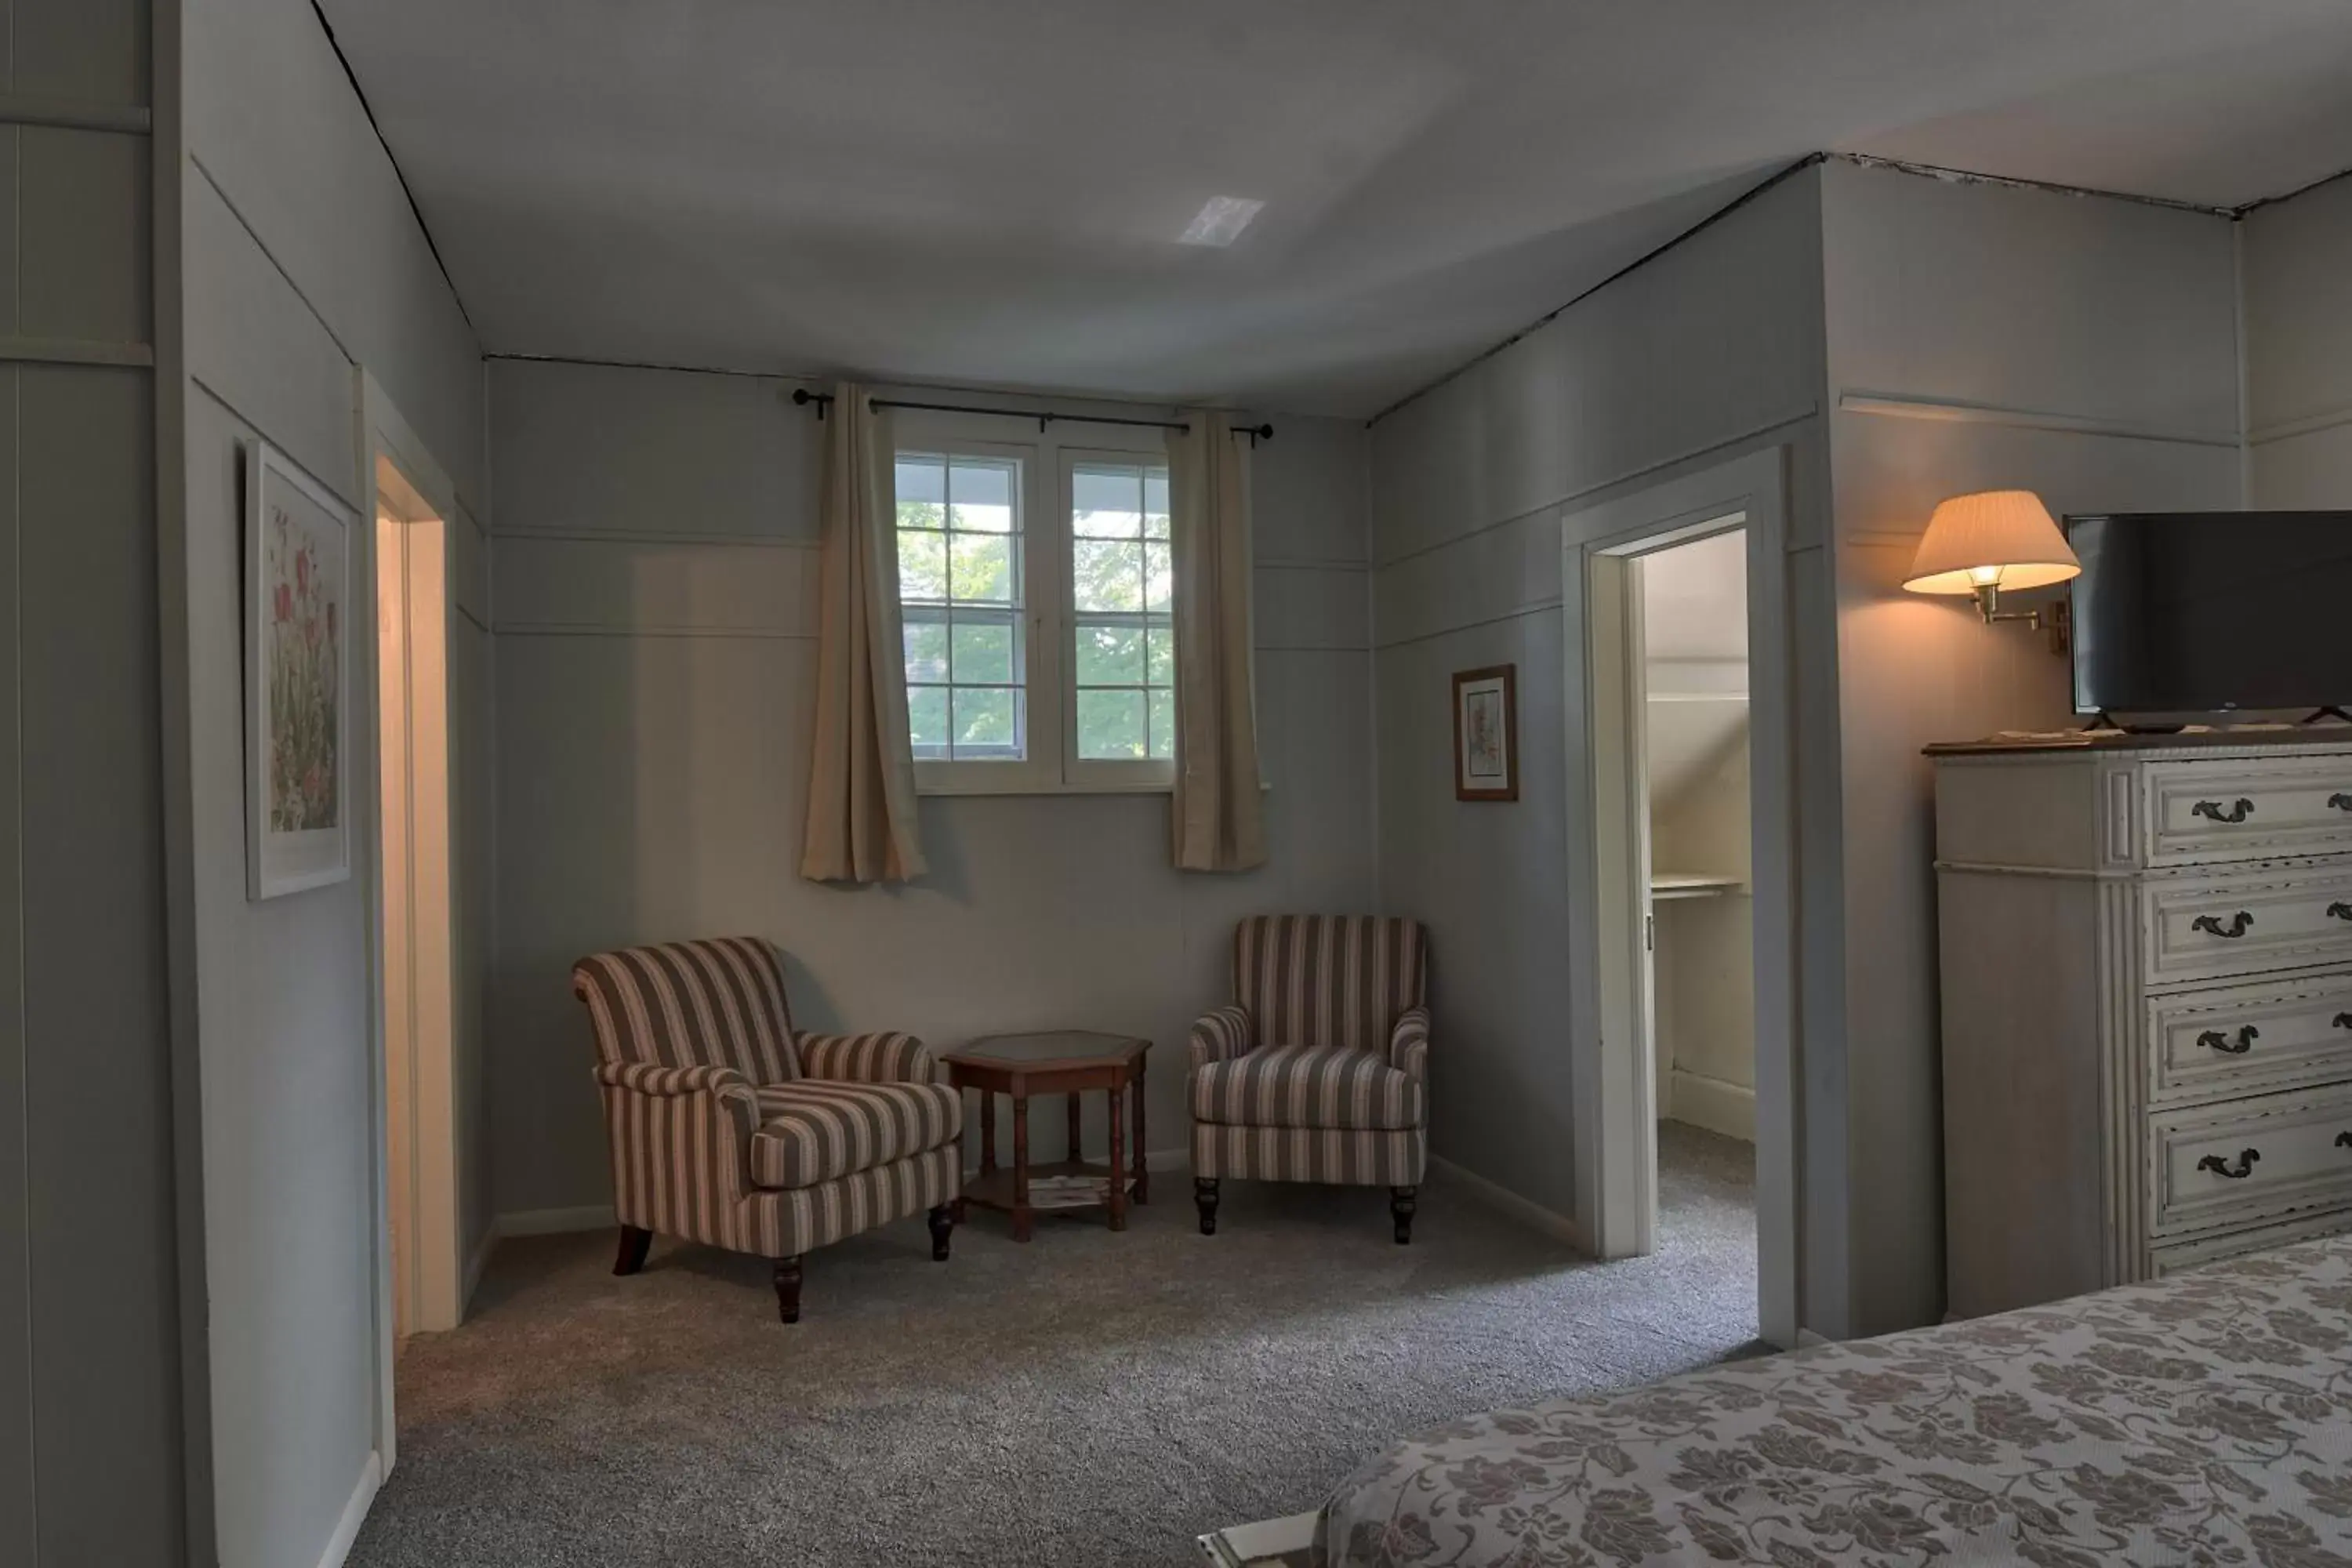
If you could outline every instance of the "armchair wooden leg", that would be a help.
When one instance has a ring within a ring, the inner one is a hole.
[[[775,1259],[773,1268],[773,1281],[778,1300],[781,1321],[788,1324],[796,1323],[800,1316],[800,1298],[803,1280],[803,1256],[794,1255]]]
[[[1216,1228],[1216,1212],[1219,1201],[1219,1180],[1215,1178],[1196,1178],[1194,1183],[1201,1233],[1205,1236],[1214,1236]]]
[[[1417,1207],[1417,1186],[1400,1185],[1391,1187],[1391,1211],[1394,1223],[1394,1237],[1397,1245],[1410,1245],[1412,1223]]]
[[[929,1210],[929,1224],[933,1244],[932,1257],[935,1261],[949,1260],[951,1232],[956,1222],[955,1205],[940,1205]]]
[[[621,1227],[618,1252],[614,1272],[617,1276],[630,1276],[638,1273],[645,1264],[652,1238],[651,1230],[625,1225]]]

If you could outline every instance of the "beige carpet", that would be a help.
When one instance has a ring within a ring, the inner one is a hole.
[[[466,1327],[411,1342],[399,1370],[400,1458],[350,1560],[357,1568],[521,1568],[541,1564],[808,1564],[824,1568],[1104,1568],[1189,1563],[1200,1531],[1314,1507],[1357,1462],[1400,1436],[1477,1408],[1649,1381],[1754,1349],[1753,1237],[1747,1145],[1670,1125],[1662,1135],[1662,1251],[1641,1261],[1598,1267],[1482,1205],[1439,1175],[1424,1189],[1412,1247],[1391,1243],[1385,1192],[1227,1184],[1216,1237],[1197,1234],[1187,1177],[1169,1173],[1124,1236],[1073,1217],[1043,1223],[1032,1245],[1012,1244],[1000,1217],[975,1212],[946,1265],[932,1264],[919,1218],[811,1255],[802,1324],[779,1325],[762,1262],[659,1242],[643,1276],[613,1279],[609,1234],[511,1240],[500,1247]]]

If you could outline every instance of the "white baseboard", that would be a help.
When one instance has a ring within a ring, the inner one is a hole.
[[[1797,1349],[1810,1349],[1830,1344],[1833,1342],[1812,1330],[1800,1327],[1797,1331]]]
[[[367,1458],[356,1486],[319,1562],[319,1568],[341,1568],[362,1526],[383,1479],[381,1453],[372,1450]]]
[[[1592,1251],[1580,1225],[1574,1219],[1541,1206],[1437,1154],[1429,1155],[1429,1164],[1490,1206],[1588,1255]]]
[[[1755,1142],[1755,1089],[1676,1068],[1672,1070],[1670,1087],[1671,1119],[1748,1142]]]
[[[498,1215],[493,1226],[493,1238],[570,1233],[614,1227],[618,1223],[612,1204],[510,1212]]]
[[[461,1320],[468,1310],[481,1279],[503,1233],[500,1217],[493,1215],[467,1262],[463,1278],[459,1307]]]

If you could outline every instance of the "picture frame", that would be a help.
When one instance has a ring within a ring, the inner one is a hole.
[[[352,876],[352,817],[355,805],[351,764],[352,571],[356,518],[345,503],[266,442],[244,441],[244,671],[247,898],[254,902],[340,882]]]
[[[1456,800],[1474,802],[1516,802],[1519,796],[1519,782],[1516,718],[1516,665],[1507,664],[1456,672],[1453,677],[1453,746]]]

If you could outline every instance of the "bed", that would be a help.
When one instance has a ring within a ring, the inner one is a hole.
[[[2037,1309],[1695,1373],[1636,1390],[1479,1415],[1396,1446],[1356,1471],[1317,1514],[1256,1527],[1237,1550],[1203,1540],[1212,1560],[1346,1568],[1533,1568],[1538,1564],[2033,1563],[2051,1568],[2156,1562],[2274,1568],[2352,1564],[2352,1237],[2336,1237]]]

